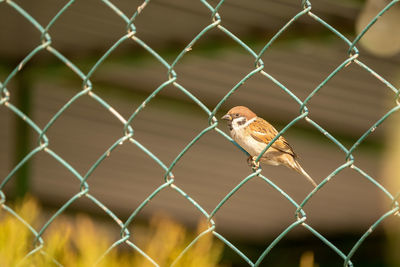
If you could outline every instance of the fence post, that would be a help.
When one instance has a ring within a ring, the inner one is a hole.
[[[394,113],[392,123],[388,128],[386,143],[387,150],[383,161],[383,171],[384,185],[394,194],[400,194],[400,174],[399,170],[400,154],[400,141],[399,137],[400,129],[400,113]],[[400,231],[398,223],[398,220],[389,220],[384,224],[384,228],[387,241],[385,250],[388,266],[397,266],[400,262]],[[397,85],[400,85],[400,69],[397,75]]]
[[[31,91],[32,87],[31,80],[27,71],[21,70],[15,78],[16,82],[13,95],[16,107],[20,109],[26,116],[31,117],[31,97],[32,93]],[[30,142],[30,127],[26,122],[19,117],[15,116],[15,142],[14,159],[13,166],[17,165],[29,152]],[[18,171],[15,178],[16,180],[15,189],[14,193],[17,198],[22,198],[29,190],[29,179],[31,162],[27,161]]]

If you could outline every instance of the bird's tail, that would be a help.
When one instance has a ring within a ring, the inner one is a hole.
[[[301,166],[298,161],[294,159],[294,164],[290,166],[294,169],[294,170],[301,174],[309,180],[314,187],[317,187],[317,184],[316,183],[308,174]]]

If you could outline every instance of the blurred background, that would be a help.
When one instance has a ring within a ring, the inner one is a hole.
[[[308,103],[309,116],[349,149],[376,121],[396,106],[394,92],[369,72],[355,64],[350,64],[330,80]],[[307,223],[347,254],[369,227],[390,210],[392,201],[379,188],[353,169],[346,168],[331,179],[306,205]],[[288,28],[263,55],[264,70],[275,78],[303,100],[332,72],[347,58],[348,45],[320,23],[305,14]],[[254,179],[247,183],[224,204],[215,216],[216,230],[254,261],[272,241],[294,221],[295,207],[275,190],[260,179]],[[176,65],[177,81],[212,110],[230,90],[254,68],[254,57],[219,29],[212,29],[201,37],[192,48]],[[251,172],[246,162],[246,155],[215,131],[209,131],[181,159],[173,169],[176,184],[210,213],[227,194]],[[86,94],[71,104],[48,130],[49,147],[83,176],[104,152],[124,134],[123,126],[110,112]],[[173,86],[167,86],[133,119],[134,138],[169,166],[190,141],[208,126],[208,115],[188,97]],[[165,171],[133,143],[126,142],[115,150],[96,168],[87,181],[92,194],[124,221],[158,187],[163,184]],[[53,47],[87,74],[105,52],[126,33],[126,23],[104,2],[96,0],[74,1],[49,29]],[[91,76],[93,91],[127,119],[155,89],[168,79],[167,69],[146,50],[131,39],[117,47]],[[27,115],[42,129],[69,100],[82,90],[82,79],[65,64],[45,49],[36,54],[7,83],[11,103]],[[136,35],[170,64],[194,37],[212,22],[210,11],[199,1],[159,1],[151,1],[135,19]],[[219,10],[221,24],[258,53],[276,32],[302,10],[300,1],[278,0],[234,1],[224,1]],[[27,193],[37,197],[49,217],[80,190],[80,182],[62,165],[46,153],[40,152],[23,165],[3,188],[8,202]],[[393,195],[399,192],[400,120],[398,112],[390,116],[354,150],[355,165],[375,179]],[[361,61],[398,88],[400,76],[400,4],[394,4],[358,42]],[[287,93],[266,77],[258,74],[253,76],[224,102],[217,114],[218,119],[234,105],[246,105],[280,130],[298,116],[300,107]],[[300,120],[284,134],[293,146],[307,172],[319,183],[346,161],[346,156],[340,148],[304,120]],[[40,44],[41,33],[7,1],[0,1],[0,82],[4,82],[21,61]],[[351,40],[391,1],[381,0],[312,0],[312,12]],[[329,247],[303,227],[296,227],[284,237],[263,261],[262,266],[296,266],[305,251],[313,251],[318,266],[339,266],[344,261]],[[38,146],[38,135],[29,125],[3,104],[0,108],[0,182],[31,151]],[[360,246],[352,260],[357,266],[387,266],[400,264],[398,257],[399,219],[391,215]],[[134,233],[138,233],[152,215],[159,213],[167,214],[190,229],[195,229],[198,222],[204,216],[173,189],[161,191],[136,217]],[[283,167],[264,166],[262,173],[300,204],[313,188],[301,176]],[[44,27],[68,1],[19,1],[14,1]],[[86,198],[80,198],[65,210],[64,214],[86,213],[118,234],[119,229],[103,211]],[[117,0],[112,3],[129,16],[141,5],[140,1]],[[241,258],[226,246],[223,253],[223,262],[238,266],[247,265]],[[218,128],[226,132],[226,125],[219,121]],[[214,7],[218,1],[209,1]]]

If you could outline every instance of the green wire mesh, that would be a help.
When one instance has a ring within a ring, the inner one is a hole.
[[[44,26],[12,0],[1,0],[0,5],[7,5],[16,11],[40,32],[38,44],[13,70],[0,85],[0,105],[14,113],[28,124],[38,135],[37,145],[21,160],[0,183],[0,207],[23,223],[35,237],[34,248],[26,257],[36,253],[44,253],[42,235],[57,217],[75,201],[80,198],[87,198],[102,209],[120,228],[120,238],[105,251],[103,256],[124,242],[155,266],[159,265],[130,239],[129,227],[141,210],[162,190],[172,190],[183,197],[209,221],[209,226],[188,245],[176,259],[172,265],[178,263],[182,256],[205,234],[211,233],[223,242],[246,262],[251,266],[259,266],[267,255],[280,241],[283,237],[296,227],[303,227],[319,239],[342,258],[344,266],[353,266],[351,258],[371,232],[389,216],[399,215],[399,204],[396,198],[392,195],[372,177],[356,166],[352,153],[366,138],[392,114],[400,109],[400,97],[399,90],[360,59],[358,50],[356,46],[361,38],[380,17],[400,0],[394,0],[387,4],[352,41],[322,19],[312,12],[311,1],[301,1],[298,8],[299,12],[288,21],[266,44],[258,53],[247,44],[223,26],[223,20],[218,12],[225,0],[221,0],[215,7],[204,0],[199,1],[210,11],[210,24],[202,29],[187,45],[170,64],[136,34],[135,19],[145,10],[151,0],[144,1],[130,17],[124,13],[109,0],[101,1],[118,16],[126,26],[126,33],[109,48],[91,68],[87,74],[83,73],[74,63],[52,46],[52,40],[48,30],[76,0],[71,0],[51,19],[48,25]],[[216,131],[221,137],[234,144],[245,153],[231,138],[218,128],[219,121],[215,116],[222,104],[250,78],[256,74],[260,74],[277,85],[299,104],[299,115],[283,128],[264,150],[265,152],[278,137],[299,121],[303,120],[313,126],[341,150],[344,154],[345,163],[338,167],[323,180],[302,202],[298,203],[263,174],[261,169],[255,170],[246,177],[223,198],[212,211],[208,212],[183,190],[174,183],[173,169],[185,153],[207,132]],[[351,64],[357,64],[389,88],[394,93],[394,103],[392,108],[369,128],[351,147],[347,148],[325,129],[308,117],[309,112],[307,104],[325,85],[333,77]],[[346,168],[352,168],[376,186],[391,200],[392,206],[374,223],[370,227],[354,245],[349,253],[345,253],[307,223],[307,215],[304,208],[313,196],[331,179]],[[330,31],[348,46],[347,58],[333,71],[302,101],[285,86],[270,74],[264,70],[264,63],[261,59],[277,38],[302,16],[307,16]],[[276,237],[254,262],[216,230],[216,224],[213,219],[223,205],[246,183],[253,179],[260,179],[277,191],[296,208],[292,224]],[[254,57],[254,68],[237,83],[218,103],[212,111],[208,108],[186,88],[179,83],[179,75],[173,68],[192,48],[195,43],[213,29],[217,29],[242,47],[249,57]],[[153,191],[130,215],[126,221],[122,221],[108,208],[91,194],[88,180],[93,172],[114,149],[125,142],[129,142],[135,145],[165,171],[163,178],[164,183]],[[192,139],[169,166],[161,160],[135,138],[132,123],[135,118],[156,95],[169,85],[174,86],[202,109],[208,116],[208,126]],[[77,172],[74,167],[51,149],[46,134],[48,130],[61,115],[78,99],[86,96],[91,97],[112,114],[121,124],[121,137],[114,142],[90,168],[88,172],[84,174]],[[46,153],[55,159],[80,181],[80,190],[54,213],[55,214],[37,231],[6,204],[5,186],[22,166],[39,152]],[[125,118],[103,99],[96,94],[90,79],[98,68],[115,49],[125,42],[134,42],[143,48],[165,68],[166,80],[149,95],[130,117]],[[43,50],[57,58],[83,80],[81,90],[68,101],[50,120],[42,129],[30,118],[9,102],[12,93],[6,88],[9,83],[37,53]]]

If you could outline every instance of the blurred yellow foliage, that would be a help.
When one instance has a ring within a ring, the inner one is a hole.
[[[107,250],[118,238],[111,240],[109,232],[103,227],[95,226],[94,222],[86,216],[80,214],[73,220],[62,218],[57,219],[45,233],[43,237],[44,246],[28,257],[25,256],[34,249],[33,244],[35,237],[26,225],[4,209],[0,207],[0,266],[57,266],[57,262],[64,266],[84,267],[89,266],[111,267],[116,266],[154,266],[149,260],[133,249],[126,249],[114,248],[102,258],[102,256]],[[198,233],[189,233],[183,226],[164,216],[156,216],[151,219],[148,231],[141,240],[134,240],[134,244],[138,246],[160,266],[170,266],[187,246],[202,232],[208,228],[204,222],[199,225]],[[196,266],[222,266],[218,264],[222,256],[223,246],[221,242],[216,241],[210,232],[200,237],[197,242],[177,261],[175,266],[183,266],[187,267]],[[39,230],[40,209],[36,201],[28,197],[24,201],[11,208],[30,225]]]

